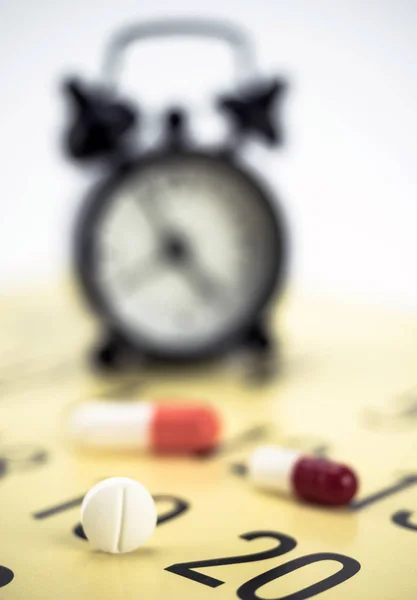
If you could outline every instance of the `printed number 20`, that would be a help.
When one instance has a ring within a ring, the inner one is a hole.
[[[360,569],[360,563],[354,559],[341,554],[331,553],[317,553],[303,556],[273,568],[257,576],[240,586],[237,591],[237,596],[242,600],[264,600],[256,593],[262,586],[304,566],[326,560],[338,562],[343,566],[338,572],[326,578],[295,593],[271,600],[305,600],[330,589],[354,576]],[[239,536],[244,540],[249,541],[260,538],[272,538],[280,543],[271,550],[247,555],[174,564],[164,569],[207,586],[214,588],[224,584],[224,581],[196,572],[194,568],[204,568],[225,565],[244,563],[262,560],[282,555],[292,550],[297,544],[295,539],[284,534],[271,531],[254,531]]]

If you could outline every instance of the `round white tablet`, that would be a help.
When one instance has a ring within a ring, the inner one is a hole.
[[[99,483],[89,490],[84,499],[81,508],[81,520],[84,531],[92,547],[97,550],[112,553],[126,553],[135,550],[149,539],[155,529],[157,520],[157,513],[155,503],[151,495],[143,485],[133,479],[122,477],[113,477]]]

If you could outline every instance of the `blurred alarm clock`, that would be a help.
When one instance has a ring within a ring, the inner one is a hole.
[[[77,222],[75,240],[75,270],[82,292],[103,328],[103,337],[93,352],[94,363],[106,369],[117,369],[127,361],[153,359],[171,362],[200,360],[216,357],[239,347],[244,347],[261,354],[272,352],[274,346],[268,323],[268,309],[281,291],[285,278],[288,251],[286,229],[277,199],[256,176],[239,162],[239,150],[251,135],[272,146],[281,143],[281,133],[275,118],[275,110],[287,86],[281,79],[263,79],[256,75],[252,47],[243,33],[226,23],[189,20],[144,23],[122,30],[112,39],[105,59],[104,80],[100,86],[90,86],[77,79],[66,80],[65,89],[70,105],[70,123],[64,138],[67,153],[76,161],[100,163],[105,174],[84,202]],[[141,116],[137,108],[119,97],[117,81],[122,56],[128,45],[151,37],[172,35],[207,36],[227,42],[234,52],[236,75],[235,91],[219,98],[216,105],[232,127],[232,134],[220,146],[205,148],[192,141],[187,110],[175,107],[168,108],[163,118],[163,133],[158,148],[151,151],[139,151]]]

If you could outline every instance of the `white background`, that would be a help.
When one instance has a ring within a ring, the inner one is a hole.
[[[70,0],[0,0],[0,210],[0,285],[9,286],[26,279],[52,278],[66,267],[71,241],[71,220],[92,177],[67,162],[60,152],[60,133],[64,124],[66,105],[60,93],[61,76],[71,72],[98,79],[104,44],[112,30],[133,20],[172,16],[206,16],[232,19],[252,33],[257,46],[259,63],[265,74],[283,73],[291,80],[283,111],[287,148],[268,153],[255,149],[252,160],[276,187],[289,218],[293,235],[293,281],[297,288],[417,310],[417,115],[417,3],[413,0],[215,0],[200,3],[183,0]],[[207,108],[191,122],[202,131],[214,133],[213,93],[223,91],[230,81],[231,65],[223,49],[206,45],[183,49],[162,44],[129,54],[124,90],[137,91],[146,106],[160,106],[162,99],[204,100]]]

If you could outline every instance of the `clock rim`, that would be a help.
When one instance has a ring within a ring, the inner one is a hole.
[[[111,332],[119,339],[124,339],[135,352],[151,359],[173,362],[187,362],[211,359],[223,354],[244,340],[245,335],[264,312],[275,296],[282,294],[288,272],[288,227],[282,211],[278,195],[272,192],[268,186],[249,169],[238,164],[235,157],[218,151],[174,150],[154,151],[126,161],[111,170],[108,176],[94,186],[85,199],[75,224],[73,251],[73,268],[75,278],[79,285],[84,301],[107,332]],[[263,205],[263,209],[269,214],[273,227],[274,242],[276,246],[272,263],[262,291],[244,319],[214,342],[194,349],[186,349],[170,344],[169,348],[163,348],[142,334],[130,334],[126,325],[110,308],[91,274],[93,267],[93,259],[91,250],[95,224],[99,219],[101,212],[113,196],[114,191],[127,175],[136,170],[173,158],[183,157],[187,159],[203,159],[224,165],[234,171],[252,187],[256,189]]]

